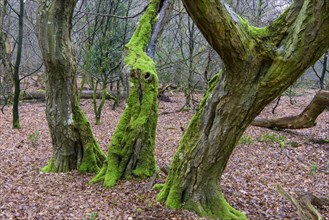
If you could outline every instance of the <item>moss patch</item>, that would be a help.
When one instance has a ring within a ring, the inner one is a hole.
[[[50,159],[48,163],[45,167],[41,168],[41,172],[48,173],[53,173],[57,172],[57,167],[56,167],[53,159]]]
[[[81,161],[78,162],[78,171],[82,173],[86,173],[87,172],[91,173],[95,173],[99,171],[102,166],[104,161],[106,160],[106,156],[101,149],[95,138],[94,134],[92,133],[91,126],[88,120],[84,114],[79,106],[75,106],[74,119],[75,126],[78,131],[80,140],[79,141],[82,147],[83,152],[82,156]]]
[[[260,38],[269,36],[270,32],[269,28],[267,27],[263,27],[261,28],[250,25],[248,21],[245,19],[237,15],[238,19],[239,19],[240,23],[251,37],[256,38]]]

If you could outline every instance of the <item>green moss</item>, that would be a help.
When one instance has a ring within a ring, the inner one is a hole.
[[[188,156],[195,146],[200,137],[199,129],[201,121],[201,116],[204,109],[207,104],[208,99],[210,99],[213,91],[219,81],[221,73],[218,73],[210,80],[208,89],[201,102],[197,113],[193,117],[189,125],[180,142],[180,146],[174,157],[173,162],[165,184],[160,186],[161,191],[157,194],[157,201],[161,202],[165,202],[166,207],[174,209],[178,209],[182,208],[194,211],[201,216],[217,219],[223,219],[232,220],[237,219],[242,220],[247,219],[242,213],[236,210],[228,204],[222,194],[219,190],[203,189],[206,191],[200,193],[200,198],[196,196],[200,200],[191,197],[190,193],[183,193],[183,186],[181,186],[184,178],[185,178],[181,171],[186,169],[186,160],[182,160]],[[216,184],[214,188],[218,187]]]
[[[177,187],[172,187],[171,189],[170,187],[169,193],[166,199],[166,203],[165,201],[166,207],[167,207],[171,209],[180,209],[182,206],[182,193],[180,189],[179,191]]]
[[[78,171],[82,173],[97,173],[100,169],[102,167],[103,163],[106,159],[106,155],[104,154],[96,140],[94,135],[91,129],[91,125],[79,106],[79,105],[75,106],[74,119],[75,126],[78,131],[80,139],[79,141],[82,146],[83,150],[83,155],[82,159],[78,165]]]
[[[228,204],[223,195],[219,190],[215,190],[207,189],[210,190],[204,193],[207,195],[206,200],[193,201],[193,199],[189,200],[184,204],[183,208],[193,211],[195,211],[198,215],[202,217],[206,217],[210,219],[231,220],[247,220],[247,217],[245,215]]]
[[[89,182],[89,184],[93,184],[99,182],[104,181],[107,168],[107,162],[104,162],[103,166],[99,171],[96,176],[92,178]]]
[[[134,177],[143,178],[149,177],[154,174],[156,167],[154,151],[155,145],[155,140],[158,112],[158,102],[157,98],[158,84],[158,79],[155,66],[153,61],[144,51],[149,41],[152,30],[152,25],[157,14],[157,7],[160,0],[151,0],[149,5],[130,41],[126,46],[128,52],[125,61],[126,65],[130,67],[129,89],[130,93],[127,101],[127,105],[119,121],[108,149],[108,159],[105,173],[103,168],[101,173],[91,180],[91,182],[101,181],[104,175],[104,187],[113,187],[119,178],[130,178]]]
[[[240,23],[251,37],[258,38],[266,37],[269,36],[270,32],[269,28],[267,27],[263,27],[261,28],[250,25],[248,21],[245,19],[237,15],[238,19],[239,19]]]
[[[154,190],[161,190],[164,186],[164,184],[156,184],[151,188]]]
[[[147,55],[144,51],[149,42],[151,36],[152,30],[152,24],[156,23],[157,7],[159,3],[159,0],[151,0],[147,9],[145,13],[141,19],[139,24],[130,41],[126,46],[128,53],[125,59],[125,63],[130,66],[134,70],[140,69],[139,70],[144,73],[150,72],[154,74],[156,73],[155,66],[153,60],[149,57]]]
[[[48,163],[45,167],[41,168],[41,172],[48,173],[53,173],[57,172],[57,167],[56,167],[53,159],[50,159]]]

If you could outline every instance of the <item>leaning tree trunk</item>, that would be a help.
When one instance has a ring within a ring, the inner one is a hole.
[[[139,24],[133,36],[130,41],[126,46],[128,51],[125,62],[130,72],[129,86],[129,94],[126,107],[120,119],[108,149],[108,158],[107,162],[102,169],[91,181],[91,183],[104,181],[104,187],[111,187],[115,185],[118,179],[135,177],[144,178],[152,176],[156,170],[155,155],[155,140],[158,112],[158,101],[157,97],[158,91],[158,79],[154,62],[145,52],[150,40],[152,33],[152,29],[154,30],[157,25],[153,26],[156,22],[157,13],[159,5],[163,5],[160,0],[151,0],[145,13],[141,19]],[[154,53],[150,50],[150,54]],[[162,22],[162,19],[157,20]]]
[[[76,4],[76,0],[48,0],[39,2],[38,17],[38,38],[46,70],[46,115],[53,145],[53,155],[47,166],[41,170],[45,172],[64,172],[76,169],[82,172],[98,172],[103,163],[106,158],[95,139],[89,122],[80,108],[77,98],[76,69],[76,64],[72,49],[70,36],[72,27],[71,23],[73,11]]]
[[[279,118],[269,119],[256,118],[251,125],[260,127],[264,127],[274,129],[296,129],[309,128],[315,126],[317,117],[324,111],[329,104],[329,91],[321,90],[314,96],[311,102],[299,115],[295,116],[291,116]]]
[[[157,197],[158,201],[163,201],[169,208],[184,208],[196,211],[199,215],[219,219],[247,219],[242,213],[236,210],[227,203],[220,188],[220,180],[229,159],[239,139],[247,127],[266,105],[272,101],[287,88],[311,65],[322,55],[329,46],[329,3],[309,0],[301,1],[296,1],[276,20],[269,27],[257,28],[250,25],[219,1],[209,0],[183,0],[186,9],[210,44],[220,54],[225,66],[219,79],[213,79],[197,113],[193,118],[181,140],[179,148],[175,155],[166,181]]]

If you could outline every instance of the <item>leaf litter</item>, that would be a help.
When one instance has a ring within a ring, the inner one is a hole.
[[[157,191],[149,189],[150,180],[121,180],[114,188],[106,189],[100,184],[88,185],[93,174],[82,175],[74,171],[66,173],[52,174],[41,173],[39,169],[47,164],[52,152],[51,141],[45,116],[45,103],[31,103],[25,102],[20,104],[20,115],[22,128],[18,130],[11,129],[11,107],[5,107],[5,114],[0,116],[0,219],[7,219],[187,219],[202,219],[193,213],[185,210],[169,210],[155,200]],[[249,219],[256,220],[299,219],[294,207],[275,190],[278,183],[289,193],[309,192],[317,196],[329,197],[329,112],[326,111],[319,116],[317,126],[309,129],[276,131],[250,126],[243,136],[249,141],[241,141],[232,154],[221,182],[222,188],[229,203],[234,207],[245,213]],[[173,156],[179,144],[179,140],[193,115],[193,112],[177,112],[185,102],[182,93],[173,93],[170,97],[174,102],[160,102],[156,144],[157,165],[161,167],[169,166]],[[101,125],[95,126],[91,100],[82,100],[82,107],[92,125],[95,135],[103,150],[107,153],[107,148],[123,108],[112,111],[112,103],[107,102],[102,113]],[[288,97],[282,97],[275,114],[271,114],[274,102],[264,109],[259,117],[278,117],[299,114],[312,98],[315,92],[311,92],[304,96],[294,98],[297,104],[291,105]],[[283,146],[273,141],[258,141],[260,137],[270,134],[280,135],[285,137]],[[329,218],[329,207],[318,207],[325,220]],[[165,180],[165,175],[161,172],[156,182],[162,184]],[[160,114],[165,112],[173,112],[169,114]]]

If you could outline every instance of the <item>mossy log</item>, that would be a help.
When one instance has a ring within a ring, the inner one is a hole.
[[[274,129],[299,129],[312,127],[316,125],[316,120],[319,115],[324,111],[329,104],[329,91],[324,90],[320,90],[314,97],[308,106],[298,115],[272,119],[266,119],[256,118],[252,123],[253,126],[264,127]]]
[[[313,195],[309,193],[299,193],[297,197],[298,198],[295,198],[288,193],[279,185],[277,187],[277,191],[285,198],[292,203],[293,206],[297,209],[297,213],[299,217],[303,220],[322,220],[323,218],[316,208],[313,206],[315,205],[319,207],[322,206],[328,206],[329,204],[329,198],[320,198]]]

